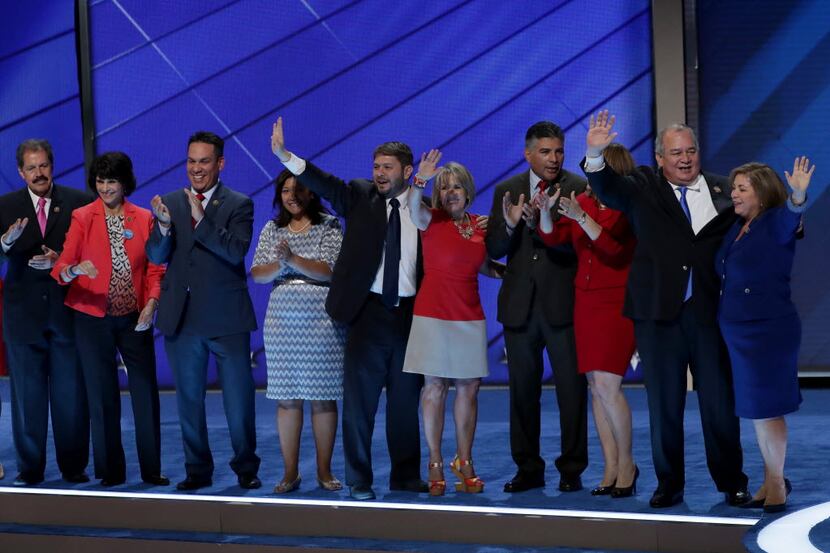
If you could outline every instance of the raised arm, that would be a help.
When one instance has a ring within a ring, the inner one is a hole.
[[[802,214],[806,207],[807,191],[816,165],[810,166],[810,160],[805,156],[795,157],[792,173],[785,171],[785,176],[791,191],[786,208],[778,211],[775,221],[775,235],[780,242],[787,242],[796,232],[801,238],[802,230]]]
[[[618,134],[613,129],[616,119],[614,115],[609,115],[608,109],[597,113],[596,117],[591,116],[589,122],[589,130],[586,136],[586,157],[582,164],[583,169],[594,192],[606,206],[625,212],[630,210],[633,195],[636,189],[632,179],[618,175],[605,163],[603,152]]]
[[[431,212],[423,202],[423,193],[427,183],[440,170],[437,166],[440,160],[442,155],[440,151],[436,149],[432,149],[429,153],[422,153],[421,159],[419,164],[418,171],[413,180],[413,184],[408,192],[407,199],[411,218],[416,227],[420,230],[424,230],[429,226],[432,216]]]

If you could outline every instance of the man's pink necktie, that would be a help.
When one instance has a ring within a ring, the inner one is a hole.
[[[37,214],[36,212],[38,222],[42,235],[45,236],[46,224],[47,224],[46,203],[46,199],[42,197],[38,199]]]

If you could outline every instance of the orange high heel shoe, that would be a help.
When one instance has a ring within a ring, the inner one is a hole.
[[[429,480],[429,496],[444,496],[446,487],[446,482],[445,478],[440,480]],[[443,474],[443,463],[440,461],[428,463],[428,469],[441,469]]]
[[[472,467],[473,463],[471,459],[459,459],[457,454],[450,465],[451,469],[455,476],[459,478],[461,482],[457,482],[455,487],[457,492],[472,493],[482,493],[484,488],[484,482],[477,476],[466,477],[461,471],[462,467],[468,466]]]

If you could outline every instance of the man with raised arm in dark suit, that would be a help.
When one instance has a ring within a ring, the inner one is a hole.
[[[178,409],[184,444],[187,478],[176,485],[179,490],[193,490],[212,485],[214,465],[208,441],[205,407],[206,376],[209,354],[215,357],[234,454],[230,464],[242,488],[255,489],[262,485],[257,476],[260,460],[256,453],[255,414],[255,389],[250,360],[250,332],[257,327],[247,284],[247,275],[244,260],[252,239],[254,206],[250,198],[225,186],[218,178],[226,160],[223,155],[224,141],[213,133],[201,131],[189,137],[186,166],[190,187],[151,200],[156,221],[146,246],[147,255],[152,263],[167,263],[155,326],[165,335],[165,349],[175,377]]]
[[[49,274],[63,245],[73,210],[89,203],[93,199],[82,191],[54,184],[52,176],[54,159],[51,146],[46,140],[30,139],[19,144],[16,155],[18,171],[27,187],[0,197],[0,229],[6,229],[0,240],[0,261],[7,261],[7,267],[3,303],[3,328],[7,349],[11,388],[12,428],[17,455],[18,475],[13,485],[35,485],[44,479],[48,423],[50,410],[57,463],[65,481],[76,483],[90,481],[85,472],[89,455],[89,417],[84,382],[76,352],[72,310],[64,305],[66,288],[59,286]]]
[[[282,122],[280,117],[273,129],[272,150],[302,185],[329,201],[333,209],[346,219],[346,230],[339,256],[334,268],[326,308],[332,319],[349,325],[344,361],[343,429],[347,484],[352,498],[359,500],[374,499],[371,446],[374,421],[382,388],[387,388],[386,433],[391,463],[389,487],[392,491],[427,492],[427,485],[420,477],[420,442],[418,407],[422,376],[401,371],[413,313],[414,299],[420,278],[420,252],[418,232],[410,217],[406,197],[408,190],[407,181],[413,171],[413,157],[409,146],[399,142],[387,142],[374,149],[373,180],[354,180],[347,183],[289,152],[285,147]]]
[[[555,249],[546,247],[536,232],[530,200],[540,189],[551,195],[559,188],[563,197],[584,191],[586,184],[583,178],[563,169],[565,136],[560,127],[551,122],[541,121],[531,126],[526,133],[524,155],[531,168],[496,185],[486,239],[488,254],[493,260],[507,256],[507,265],[498,299],[498,319],[503,325],[509,375],[510,407],[510,440],[512,456],[518,472],[504,487],[504,492],[519,492],[545,485],[545,462],[540,454],[541,398],[543,366],[542,352],[546,350],[552,365],[560,414],[561,453],[555,462],[560,475],[559,491],[570,492],[582,489],[581,474],[587,466],[587,384],[584,376],[578,374],[573,329],[574,284],[577,262],[571,246]],[[558,202],[552,209],[555,219],[559,217]]]
[[[629,276],[624,314],[633,320],[647,390],[653,459],[659,484],[649,503],[656,508],[672,506],[682,501],[685,482],[683,424],[688,366],[691,370],[698,395],[708,468],[718,490],[724,493],[727,504],[738,505],[749,500],[746,475],[742,471],[742,454],[739,423],[735,413],[729,358],[716,321],[720,285],[713,260],[724,236],[735,220],[728,182],[725,177],[701,172],[699,147],[692,128],[677,123],[660,130],[655,141],[655,156],[659,170],[641,166],[629,177],[618,176],[604,163],[603,151],[616,135],[612,130],[615,120],[605,111],[591,118],[584,167],[593,191],[610,208],[623,211],[635,230],[637,245]]]

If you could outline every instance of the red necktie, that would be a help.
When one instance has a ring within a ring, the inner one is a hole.
[[[199,201],[199,202],[203,202],[205,198],[205,197],[202,193],[198,193],[197,192],[196,197]],[[192,228],[195,228],[196,224],[196,220],[192,217],[191,218],[191,224]]]
[[[537,184],[537,189],[542,192],[546,191],[548,187],[548,182],[544,180],[540,180]]]

